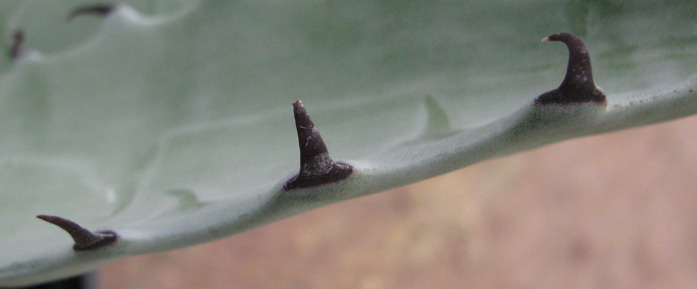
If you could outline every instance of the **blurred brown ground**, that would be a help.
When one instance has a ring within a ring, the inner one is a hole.
[[[482,163],[436,178],[386,192],[322,208],[227,239],[176,251],[133,257],[104,266],[100,272],[103,288],[448,288],[697,288],[697,118],[692,118],[599,136],[577,139]]]

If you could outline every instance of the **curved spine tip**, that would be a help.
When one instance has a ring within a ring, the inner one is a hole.
[[[549,104],[569,104],[592,103],[607,105],[606,94],[595,85],[593,77],[590,56],[587,48],[582,39],[575,35],[570,33],[559,33],[548,36],[542,39],[542,42],[551,41],[559,41],[564,43],[567,47],[569,52],[569,56],[565,78],[557,89],[552,90],[542,94],[536,98],[534,103],[537,107]]]
[[[57,226],[66,231],[71,236],[75,243],[73,247],[74,251],[81,251],[92,250],[100,248],[116,242],[119,236],[113,231],[104,231],[92,232],[82,227],[76,223],[67,219],[61,217],[48,215],[39,215],[36,217]]]

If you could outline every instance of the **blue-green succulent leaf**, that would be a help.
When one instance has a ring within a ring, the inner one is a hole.
[[[222,238],[323,205],[419,181],[487,159],[571,138],[668,120],[697,113],[697,19],[697,1],[390,1],[264,0],[250,1],[124,1],[104,18],[86,14],[67,22],[68,12],[87,1],[28,0],[0,2],[1,46],[14,47],[12,35],[21,30],[25,36],[16,59],[0,52],[0,286],[26,285],[78,274],[117,258],[183,247]],[[284,192],[282,185],[298,171],[298,148],[291,103],[301,98],[334,159],[352,165],[356,171],[344,181]],[[608,94],[608,107],[592,104],[536,106],[532,102],[539,94],[558,87],[566,71],[567,51],[561,43],[539,43],[542,37],[562,31],[574,32],[586,41],[593,61],[595,81]],[[68,234],[34,217],[40,214],[57,215],[74,221],[91,230],[113,229],[121,237],[115,244],[91,251],[75,252]]]

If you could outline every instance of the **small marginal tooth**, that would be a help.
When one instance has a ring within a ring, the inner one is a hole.
[[[293,103],[294,109],[294,115],[300,148],[300,156],[301,164],[308,165],[316,158],[328,158],[328,151],[326,146],[318,131],[315,127],[305,108],[299,99],[297,102]]]
[[[115,5],[113,4],[102,3],[104,4],[95,4],[80,6],[74,9],[67,15],[68,22],[76,17],[84,15],[94,15],[102,17],[106,16],[114,10]]]
[[[318,130],[307,113],[301,101],[299,100],[293,103],[295,121],[298,137],[300,152],[300,170],[298,174],[285,183],[284,189],[289,190],[321,185],[339,181],[344,179],[353,173],[353,167],[347,164],[339,162],[334,162],[329,155],[327,148]]]
[[[25,34],[23,30],[16,30],[12,35],[12,44],[9,50],[10,59],[14,61],[20,57],[23,49],[23,44],[25,40]]]
[[[37,218],[53,224],[65,230],[73,239],[75,243],[73,247],[74,251],[82,251],[98,249],[113,243],[118,240],[118,235],[112,231],[104,231],[92,232],[67,219],[56,216],[44,215],[39,215]]]
[[[569,53],[569,58],[565,77],[561,84],[558,88],[542,94],[535,99],[535,106],[543,106],[549,104],[565,104],[563,105],[586,103],[594,103],[603,105],[607,105],[607,101],[606,96],[603,91],[596,86],[594,82],[589,52],[583,41],[577,36],[570,33],[561,33],[551,35],[542,39],[542,42],[553,41],[558,41],[562,42],[567,46]]]

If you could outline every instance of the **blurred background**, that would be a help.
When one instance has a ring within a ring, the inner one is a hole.
[[[693,144],[697,131],[697,117],[608,134],[572,140],[481,163],[433,179],[374,195],[332,205],[219,241],[180,250],[128,258],[105,266],[99,272],[103,288],[466,288],[697,288],[697,147]]]

